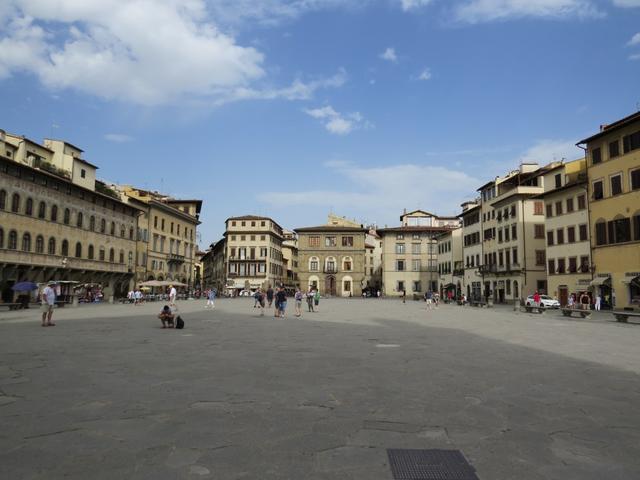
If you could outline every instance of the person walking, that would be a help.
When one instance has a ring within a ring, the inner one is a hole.
[[[302,314],[302,304],[303,294],[298,287],[297,289],[296,287],[295,296],[294,294],[295,304],[295,310],[296,314],[294,315],[299,318]]]
[[[533,297],[534,305],[539,308],[540,306],[541,298],[539,292],[536,290],[534,293]]]
[[[52,322],[52,318],[54,306],[55,306],[56,294],[54,289],[55,283],[51,282],[42,290],[41,296],[42,327],[51,326],[55,326],[56,324]]]
[[[309,312],[314,312],[314,295],[313,291],[310,287],[309,290],[306,295],[306,298]]]
[[[256,292],[257,297],[258,305],[260,309],[260,316],[264,316],[265,304],[265,295],[261,288],[258,288]]]
[[[600,311],[601,307],[601,296],[599,293],[596,295],[595,304],[595,309],[596,311]]]
[[[315,290],[314,293],[314,311],[318,311],[319,304],[321,296],[320,295],[319,290]]]
[[[216,293],[215,289],[212,288],[208,290],[207,295],[207,303],[205,307],[206,308],[215,308],[215,301]]]
[[[260,299],[261,297],[261,292],[260,288],[257,288],[253,295],[254,299],[254,304],[253,308],[258,308]]]
[[[586,292],[583,292],[581,296],[580,297],[580,308],[583,310],[588,310],[590,301],[589,297]]]
[[[406,291],[407,290],[403,289],[401,295],[403,305],[405,302],[406,304]]]
[[[283,287],[279,287],[275,295],[276,307],[276,317],[284,318],[287,304],[287,300],[286,293]]]
[[[575,303],[574,296],[573,294],[570,294],[568,298],[567,307],[568,308],[572,309],[575,307]]]
[[[170,285],[169,298],[169,305],[171,306],[175,306],[176,304],[177,291],[175,287],[172,285]]]
[[[271,308],[273,300],[274,300],[274,291],[271,286],[272,285],[269,285],[267,290],[266,293],[268,303],[268,307]]]
[[[426,298],[427,308],[428,310],[432,310],[433,308],[433,292],[432,294],[431,290],[428,290],[426,294]]]

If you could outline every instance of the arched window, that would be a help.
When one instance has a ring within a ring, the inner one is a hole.
[[[115,252],[113,248],[111,248],[109,252],[109,262],[113,263],[115,260]]]
[[[26,202],[25,209],[25,214],[29,216],[32,216],[33,214],[33,200],[32,198],[28,198]]]
[[[101,245],[99,252],[99,260],[101,261],[105,261],[105,248],[102,246]]]
[[[344,271],[351,271],[353,268],[353,263],[352,258],[348,256],[349,257],[343,257],[342,262],[342,267]]]
[[[66,208],[64,211],[63,223],[66,225],[69,225],[70,221],[70,215],[71,217],[70,209]]]
[[[513,294],[515,299],[518,299],[519,297],[519,288],[518,283],[517,281],[513,281]]]
[[[325,273],[336,273],[337,271],[337,265],[335,257],[327,257],[325,261]]]
[[[13,194],[12,200],[11,211],[14,213],[18,213],[20,209],[20,198],[19,194],[15,193]]]
[[[68,256],[69,246],[68,242],[66,239],[62,241],[61,251],[61,255],[64,256]]]
[[[44,201],[42,201],[39,203],[38,214],[38,218],[43,219],[45,219],[46,215],[46,205]]]
[[[57,254],[56,253],[56,241],[54,237],[50,237],[48,243],[48,254],[53,255]]]
[[[51,208],[51,217],[50,217],[52,222],[57,222],[58,211],[58,207],[55,205],[54,204]]]
[[[125,263],[125,259],[124,252],[122,249],[119,254],[119,262],[120,264],[124,264]]]
[[[89,228],[91,231],[95,231],[95,216],[91,216],[90,219],[89,224]]]
[[[17,237],[18,239],[17,232],[14,230],[9,231],[8,242],[7,248],[12,250],[16,250],[17,248]]]
[[[124,225],[122,225],[121,224],[120,235],[123,239],[125,236],[126,230]]]
[[[1,227],[0,230],[0,249],[4,248],[4,231]]]
[[[105,219],[101,219],[100,227],[100,231],[101,233],[105,233],[106,231],[106,223]]]
[[[6,204],[7,192],[4,190],[0,190],[0,209],[3,210],[6,208]]]
[[[309,271],[311,271],[315,272],[319,271],[319,258],[314,256],[309,259]]]
[[[22,239],[22,250],[28,252],[32,251],[31,250],[31,237],[29,233],[24,233]]]
[[[82,256],[82,244],[79,242],[77,242],[75,248],[75,257],[77,258],[81,258]]]
[[[35,248],[35,252],[40,254],[44,253],[44,239],[42,235],[38,235],[36,238]]]
[[[77,215],[77,227],[79,228],[83,228],[83,215],[80,211]]]
[[[115,222],[111,222],[110,234],[113,235],[115,235]]]
[[[129,232],[129,239],[132,240],[134,239],[134,228],[132,227],[130,227]]]
[[[88,259],[93,260],[94,258],[94,247],[93,245],[89,245],[88,250]]]

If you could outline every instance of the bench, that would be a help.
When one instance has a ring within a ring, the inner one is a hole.
[[[640,318],[640,312],[628,311],[612,311],[611,313],[613,314],[616,319],[617,322],[623,323],[627,323],[629,317],[635,317]]]
[[[6,307],[10,310],[17,310],[23,308],[24,308],[23,303],[0,303],[0,307]]]
[[[571,308],[561,308],[562,314],[567,317],[571,317],[574,313],[578,315],[575,316],[579,316],[582,318],[588,318],[592,315],[590,310],[586,310]]]
[[[533,313],[542,314],[546,311],[546,307],[542,307],[526,305],[522,307],[521,308],[521,312],[523,307],[527,313]]]

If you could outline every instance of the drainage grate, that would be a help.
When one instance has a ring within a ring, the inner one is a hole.
[[[387,449],[392,474],[395,480],[479,480],[474,469],[459,450],[427,450],[405,449]]]

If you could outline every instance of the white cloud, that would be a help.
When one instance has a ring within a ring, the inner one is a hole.
[[[613,0],[613,3],[615,6],[625,8],[640,7],[640,0]]]
[[[431,69],[426,68],[422,70],[422,71],[417,78],[419,79],[417,80],[425,81],[429,80],[432,78],[432,74],[430,70]]]
[[[340,135],[346,135],[350,133],[355,129],[362,128],[368,128],[371,126],[358,111],[344,115],[338,112],[332,106],[328,105],[320,108],[304,110],[308,115],[323,122],[326,130],[333,134]]]
[[[603,15],[591,0],[466,0],[454,8],[455,16],[460,21],[472,23],[530,17],[555,18],[578,17],[598,17]]]
[[[432,0],[400,0],[402,9],[405,11],[408,11],[421,8],[431,3]]]
[[[394,48],[389,47],[384,50],[378,57],[386,61],[389,61],[394,63],[398,61],[397,56]]]
[[[640,60],[640,54],[633,54],[628,57],[630,59],[628,60],[635,61]]]
[[[438,166],[407,164],[390,165],[383,167],[372,167],[341,162],[335,165],[329,165],[337,179],[349,183],[352,187],[347,191],[338,191],[316,190],[285,193],[279,192],[271,192],[258,196],[259,200],[275,206],[300,207],[310,206],[349,209],[355,211],[366,218],[397,222],[397,217],[403,208],[424,208],[439,214],[457,214],[458,206],[464,199],[474,195],[476,189],[482,182],[461,171],[452,170]],[[379,202],[382,197],[384,202]]]
[[[580,158],[584,156],[584,152],[575,145],[575,141],[571,140],[554,140],[544,139],[539,141],[523,153],[518,160],[521,162],[530,162],[544,165],[554,161],[560,161],[563,159],[570,161]]]
[[[112,133],[104,134],[104,138],[109,141],[117,143],[124,143],[129,142],[133,140],[133,137],[130,136],[125,134]]]
[[[629,46],[633,46],[638,45],[640,44],[640,32],[634,35],[628,43]]]
[[[298,79],[288,87],[270,88],[257,83],[265,78],[264,55],[254,47],[239,45],[232,36],[221,32],[208,14],[209,5],[203,0],[107,0],[93,1],[63,0],[4,0],[12,5],[11,13],[0,14],[0,78],[16,72],[27,72],[37,76],[44,85],[55,90],[70,88],[107,99],[115,99],[145,105],[155,105],[197,100],[214,103],[245,98],[309,98],[314,89],[337,85],[339,81],[317,80],[306,83]]]

